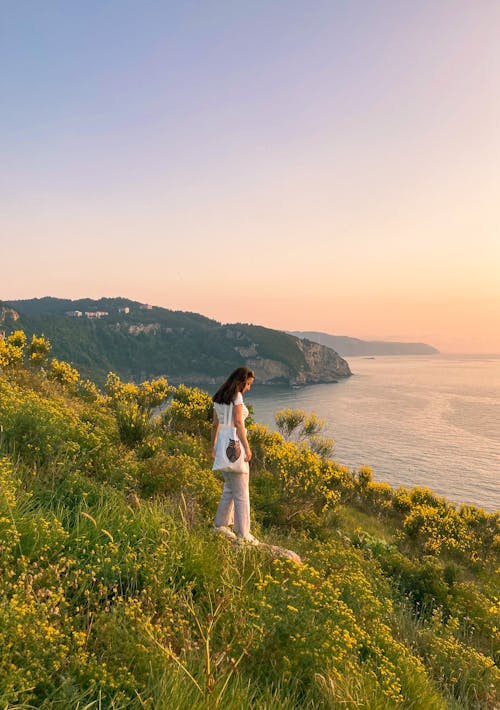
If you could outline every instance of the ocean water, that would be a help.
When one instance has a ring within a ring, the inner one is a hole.
[[[326,421],[325,434],[335,439],[334,459],[356,471],[362,464],[372,467],[375,480],[387,482],[394,486],[426,486],[454,502],[474,504],[490,511],[500,511],[500,356],[435,356],[405,357],[347,358],[354,376],[335,384],[317,385],[299,388],[253,388],[244,398],[253,405],[255,420],[274,428],[274,413],[283,407],[298,408],[315,413]]]

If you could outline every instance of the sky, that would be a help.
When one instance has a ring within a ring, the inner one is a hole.
[[[176,0],[85,0],[0,0],[0,300],[53,296],[68,298],[121,296],[169,308],[197,312],[224,322],[247,322],[285,330],[313,330],[362,338],[427,342],[447,353],[500,353],[500,3],[496,0],[405,1],[369,0]]]

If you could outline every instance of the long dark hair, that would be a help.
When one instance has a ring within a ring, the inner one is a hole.
[[[246,367],[239,367],[231,373],[227,379],[212,397],[213,401],[220,404],[230,404],[234,399],[237,393],[242,391],[249,379],[254,379],[254,374],[252,370]]]

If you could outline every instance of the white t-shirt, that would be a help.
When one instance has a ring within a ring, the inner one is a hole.
[[[214,408],[217,415],[218,419],[221,424],[225,422],[228,415],[229,405],[226,404],[214,403]],[[233,406],[242,405],[242,409],[243,421],[248,417],[249,412],[243,401],[242,393],[238,392],[233,400]],[[229,422],[229,426],[234,426],[234,422]]]

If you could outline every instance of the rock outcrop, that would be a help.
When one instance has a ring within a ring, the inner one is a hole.
[[[281,361],[257,356],[246,359],[247,366],[254,370],[257,382],[261,384],[285,384],[295,386],[336,382],[341,378],[349,377],[351,373],[348,363],[330,348],[305,340],[297,340],[297,347],[302,353],[305,364],[300,368],[293,368]]]
[[[19,315],[16,310],[8,306],[7,306],[0,302],[0,324],[4,324],[6,321],[10,321],[15,322],[19,319]]]
[[[308,383],[315,382],[328,382],[338,378],[347,377],[352,374],[348,364],[338,353],[330,348],[317,343],[306,340],[299,340],[298,347],[302,349],[306,361],[309,368],[308,379]]]

